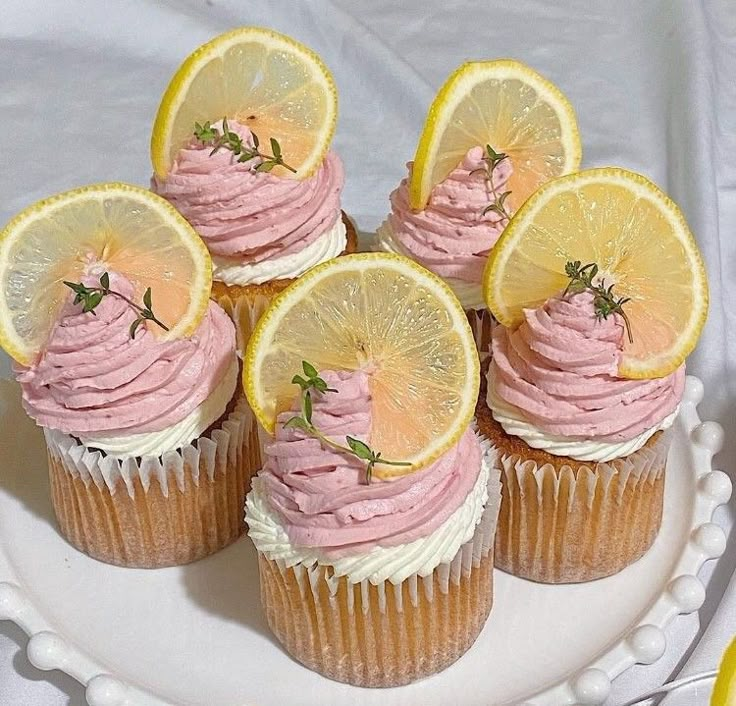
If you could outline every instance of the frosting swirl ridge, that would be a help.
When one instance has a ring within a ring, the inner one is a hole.
[[[293,414],[288,412],[279,416],[275,441],[266,447],[267,460],[259,476],[259,483],[270,504],[277,513],[290,542],[295,546],[319,548],[322,556],[335,558],[369,551],[374,548],[401,545],[430,534],[451,516],[464,502],[475,485],[481,470],[482,451],[477,436],[469,428],[456,446],[428,467],[406,476],[385,481],[376,478],[369,484],[364,484],[365,463],[356,458],[332,451],[300,430],[283,426]],[[346,434],[370,443],[371,399],[368,374],[362,371],[352,372],[323,372],[322,377],[337,393],[317,394],[314,399],[313,423],[324,434],[344,445]],[[465,532],[468,528],[458,528],[458,532]]]
[[[434,187],[426,207],[420,211],[413,211],[409,204],[409,183],[413,164],[408,163],[409,175],[390,196],[392,210],[382,228],[383,238],[393,240],[404,253],[440,276],[480,284],[488,253],[500,236],[505,225],[505,219],[493,211],[483,214],[484,208],[494,201],[494,189],[497,195],[503,193],[513,170],[510,158],[503,159],[493,171],[493,187],[488,183],[482,147],[475,147],[470,149],[458,167],[451,172],[445,180]]]
[[[239,162],[232,152],[222,148],[211,155],[212,149],[193,138],[179,153],[166,179],[152,178],[151,189],[170,201],[198,232],[212,253],[217,256],[255,263],[298,253],[332,228],[340,217],[340,195],[345,182],[342,162],[335,153],[329,152],[323,163],[315,174],[303,181],[254,170],[261,158]],[[249,128],[233,120],[228,122],[229,129],[237,133],[247,147],[254,147],[252,134]]]
[[[227,376],[235,359],[235,333],[233,324],[223,310],[212,301],[197,331],[191,338],[161,342],[143,325],[132,339],[129,328],[138,315],[125,301],[112,294],[103,298],[93,314],[85,313],[69,299],[50,335],[45,351],[37,363],[28,368],[16,367],[16,376],[21,385],[24,409],[39,425],[77,436],[126,436],[161,431],[182,421],[195,410],[214,392]],[[134,297],[134,287],[126,278],[110,272],[110,287],[129,298]],[[89,286],[97,285],[97,278],[88,276],[82,279]]]
[[[637,380],[620,378],[617,373],[623,345],[624,327],[618,314],[599,321],[594,315],[593,296],[589,291],[565,299],[553,298],[537,309],[525,310],[525,321],[514,331],[499,326],[494,330],[492,346],[493,355],[489,377],[494,396],[517,410],[538,429],[556,437],[614,442],[630,441],[658,426],[676,411],[681,400],[685,381],[685,366],[661,379]]]

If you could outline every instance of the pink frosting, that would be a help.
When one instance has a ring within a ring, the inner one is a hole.
[[[235,355],[235,332],[233,324],[223,310],[212,302],[199,328],[191,338],[161,343],[142,325],[132,340],[128,330],[138,314],[125,302],[116,296],[106,296],[95,310],[96,315],[81,312],[81,305],[73,305],[71,296],[53,330],[44,353],[36,365],[15,370],[22,389],[24,409],[40,425],[74,435],[98,434],[108,436],[129,435],[163,430],[182,420],[204,401],[222,380]],[[110,273],[111,288],[130,298],[134,296],[133,287],[126,278]],[[85,278],[89,287],[97,284],[98,278]]]
[[[485,173],[486,164],[482,161],[483,149],[477,146],[469,151],[459,166],[442,182],[432,189],[429,201],[424,210],[414,212],[409,205],[408,185],[413,164],[407,164],[410,173],[390,196],[392,210],[388,220],[392,233],[411,257],[440,276],[476,283],[480,283],[488,253],[500,236],[507,221],[493,211],[482,216],[483,211],[493,200],[493,194]],[[512,173],[512,166],[508,157],[493,170],[493,186],[498,194],[502,194]]]
[[[624,326],[618,315],[599,321],[594,317],[593,294],[587,292],[564,299],[550,299],[541,308],[524,311],[525,321],[514,332],[500,326],[493,331],[492,377],[496,394],[508,403],[520,409],[528,420],[541,430],[557,436],[615,442],[630,440],[657,425],[677,408],[684,391],[685,365],[667,377],[647,380],[632,380],[618,377],[617,373],[623,345]]]
[[[428,467],[400,478],[384,481],[374,478],[371,484],[364,484],[365,464],[354,457],[331,450],[299,430],[287,429],[282,426],[293,414],[289,412],[280,415],[275,441],[266,447],[267,461],[259,476],[265,480],[269,502],[279,514],[290,540],[294,545],[319,548],[336,557],[368,551],[376,546],[392,546],[409,542],[429,534],[442,524],[463,502],[473,487],[480,471],[482,452],[477,436],[469,428],[457,445]],[[371,397],[368,373],[358,372],[325,372],[322,376],[337,392],[317,396],[314,402],[313,423],[327,436],[344,445],[346,434],[369,442],[371,422]]]
[[[223,149],[210,156],[211,149],[193,138],[189,145],[180,151],[166,179],[152,178],[152,190],[170,201],[199,233],[213,254],[252,263],[280,257],[301,251],[334,226],[340,214],[340,196],[344,183],[343,166],[338,156],[330,151],[316,174],[304,180],[283,177],[270,173],[254,171],[261,159],[240,163],[229,150]],[[229,128],[240,135],[244,143],[253,146],[252,135],[248,128],[234,121],[228,121]]]

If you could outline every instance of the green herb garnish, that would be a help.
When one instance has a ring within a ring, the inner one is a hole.
[[[376,464],[399,466],[411,466],[409,462],[390,461],[382,458],[381,453],[375,451],[367,444],[360,440],[349,436],[345,436],[348,446],[342,445],[327,437],[315,427],[312,421],[313,408],[312,401],[312,389],[321,394],[338,391],[333,388],[329,388],[326,383],[319,375],[315,367],[306,361],[302,361],[302,366],[305,377],[298,375],[293,376],[292,383],[300,386],[301,396],[301,414],[290,419],[284,424],[284,428],[296,428],[319,440],[325,445],[338,451],[352,455],[367,462],[366,466],[365,479],[366,484],[371,484],[373,469]]]
[[[498,153],[492,148],[490,144],[486,144],[484,156],[482,159],[486,164],[485,168],[477,169],[470,173],[473,174],[480,171],[484,173],[489,184],[493,197],[493,201],[483,209],[481,215],[485,215],[490,212],[494,212],[502,218],[508,220],[512,217],[505,208],[505,202],[512,191],[506,191],[499,194],[496,189],[493,182],[493,174],[495,170],[501,162],[509,157],[506,153]]]
[[[603,278],[599,284],[593,283],[599,272],[598,264],[592,263],[582,266],[580,261],[566,262],[565,273],[571,279],[563,294],[564,298],[570,293],[580,293],[586,291],[592,292],[594,296],[593,300],[595,315],[598,320],[607,319],[610,314],[620,314],[625,324],[629,342],[633,344],[633,337],[629,320],[622,307],[632,299],[628,297],[616,298],[613,293],[613,284],[606,288]]]
[[[256,134],[251,131],[254,147],[252,148],[242,142],[242,138],[236,133],[229,129],[226,116],[222,121],[222,132],[208,121],[203,124],[195,123],[194,137],[205,145],[213,147],[210,156],[223,148],[228,149],[236,156],[238,162],[245,162],[258,157],[263,160],[254,170],[261,172],[269,172],[276,166],[281,166],[295,174],[297,170],[285,163],[279,142],[274,138],[270,138],[271,155],[266,154],[259,151],[260,141]]]
[[[124,295],[110,288],[109,274],[105,271],[99,279],[100,287],[88,287],[81,283],[62,282],[75,293],[74,304],[83,304],[82,313],[91,313],[96,316],[95,310],[105,296],[111,295],[119,298],[126,302],[139,314],[130,327],[130,335],[134,340],[137,329],[148,319],[166,331],[170,329],[156,317],[152,308],[152,291],[150,287],[144,292],[142,307],[137,304]]]

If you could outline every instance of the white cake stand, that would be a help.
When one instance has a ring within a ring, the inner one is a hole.
[[[495,604],[488,623],[471,651],[445,672],[407,687],[379,690],[360,689],[326,680],[289,659],[270,635],[260,610],[257,568],[254,550],[246,538],[215,556],[187,567],[148,572],[115,568],[94,561],[72,549],[57,533],[48,494],[42,436],[21,411],[15,383],[0,380],[0,619],[10,619],[29,633],[28,656],[42,670],[61,669],[86,685],[89,706],[329,706],[350,703],[362,706],[439,705],[462,702],[465,706],[600,704],[608,697],[612,679],[636,663],[651,664],[662,656],[667,647],[663,628],[678,615],[699,610],[706,594],[697,574],[704,561],[720,556],[725,548],[725,532],[711,520],[715,507],[728,501],[732,484],[723,472],[711,469],[711,459],[721,446],[723,433],[719,424],[699,421],[696,407],[704,395],[701,381],[689,376],[667,474],[663,527],[654,546],[644,558],[616,576],[587,584],[567,586],[542,586],[497,573]]]

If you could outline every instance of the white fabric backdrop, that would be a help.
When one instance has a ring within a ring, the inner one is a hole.
[[[261,24],[291,34],[317,50],[334,72],[340,92],[340,118],[335,143],[348,169],[344,205],[363,231],[372,231],[386,212],[388,194],[402,176],[413,152],[428,104],[445,77],[464,59],[511,56],[527,61],[560,85],[577,109],[583,140],[585,166],[619,165],[645,173],[667,190],[682,206],[704,252],[710,276],[712,299],[710,318],[689,370],[705,379],[707,395],[700,412],[725,424],[727,441],[719,465],[730,472],[736,459],[736,309],[729,305],[736,300],[736,160],[736,6],[732,0],[517,0],[333,1],[238,0],[3,0],[0,7],[0,223],[37,198],[85,183],[114,179],[146,184],[150,173],[147,139],[161,93],[177,64],[196,46],[224,30],[242,24]],[[728,637],[736,631],[736,584],[727,588],[736,562],[736,541],[732,543],[709,582],[707,603],[700,615],[678,619],[668,632],[672,648],[655,666],[634,668],[617,680],[610,704],[615,706],[677,673],[696,648],[690,670],[712,668]],[[0,706],[84,706],[83,689],[62,675],[43,675],[26,663],[23,633],[6,623],[0,624]],[[707,688],[672,698],[672,704],[707,704]],[[0,356],[0,376],[9,374],[7,359]],[[730,511],[722,509],[719,520],[731,526]]]

